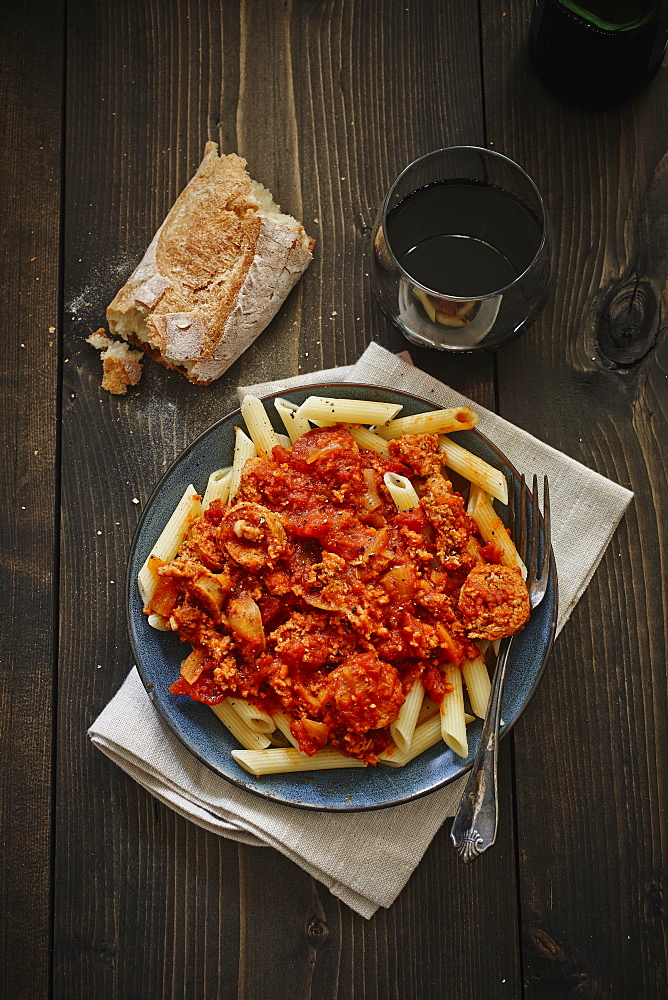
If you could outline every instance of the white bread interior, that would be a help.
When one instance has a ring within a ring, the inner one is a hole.
[[[208,141],[201,165],[173,206],[136,269],[107,309],[108,328],[167,366],[183,373],[192,383],[207,384],[220,376],[265,328],[312,259],[313,242],[298,221],[282,212],[269,191],[247,175],[246,161],[234,154],[219,157],[216,144]]]
[[[103,369],[102,387],[114,394],[126,394],[128,386],[134,386],[139,382],[142,373],[141,362],[143,356],[140,351],[132,350],[124,341],[115,341],[108,337],[102,328],[86,337],[87,342],[100,351]]]

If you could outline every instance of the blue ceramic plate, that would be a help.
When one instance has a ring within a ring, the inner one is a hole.
[[[162,478],[143,512],[131,547],[126,582],[126,589],[130,638],[141,678],[155,706],[169,728],[198,759],[228,781],[255,794],[283,804],[316,810],[351,811],[374,809],[402,803],[441,788],[469,769],[481,730],[479,719],[467,728],[471,755],[464,761],[443,744],[432,748],[404,767],[396,769],[385,766],[253,777],[238,766],[229,751],[240,746],[208,707],[185,696],[172,696],[167,689],[178,676],[185,648],[175,634],[158,632],[149,627],[136,586],[137,573],[189,482],[203,494],[210,471],[231,464],[235,425],[241,420],[238,410],[211,426],[184,451]],[[513,644],[502,712],[506,734],[527,705],[542,675],[554,636],[556,620],[556,574],[553,564],[547,595]],[[401,403],[403,416],[433,409],[433,405],[417,397],[387,389],[357,384],[316,385],[278,393],[298,404],[311,394]],[[458,432],[453,436],[464,446],[504,472],[510,483],[519,481],[517,472],[489,440],[475,430]],[[277,418],[276,430],[284,430]],[[267,411],[274,416],[273,405]]]

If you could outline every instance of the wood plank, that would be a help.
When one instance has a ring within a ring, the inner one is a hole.
[[[396,352],[409,349],[416,364],[490,406],[493,368],[490,356],[457,357],[415,347],[382,315],[373,296],[368,275],[371,230],[388,188],[404,167],[428,151],[464,141],[485,144],[479,99],[478,26],[467,5],[343,4],[332,6],[305,2],[293,5],[291,20],[300,169],[304,182],[304,219],[320,242],[304,288],[303,341],[298,358],[301,372],[355,362],[371,339]]]
[[[485,2],[484,63],[489,76],[486,105],[490,144],[524,164],[547,196],[555,246],[555,282],[551,302],[533,331],[498,354],[501,413],[594,469],[635,490],[635,500],[588,591],[557,644],[547,675],[524,721],[516,728],[520,889],[524,927],[524,969],[527,999],[561,996],[660,998],[666,995],[666,941],[660,901],[666,871],[664,780],[667,740],[665,648],[666,594],[662,555],[667,528],[665,432],[668,392],[665,338],[665,216],[668,204],[665,157],[668,84],[665,69],[642,96],[616,109],[597,114],[560,105],[537,83],[524,61],[515,58],[527,29],[528,8],[517,2],[499,6]]]
[[[414,982],[449,990],[448,996],[495,995],[501,966],[508,969],[508,996],[519,996],[512,821],[506,811],[499,847],[471,871],[464,870],[448,843],[446,823],[408,889],[393,908],[366,923],[300,870],[276,853],[238,846],[196,829],[165,810],[85,743],[84,731],[121,682],[131,664],[123,618],[122,574],[131,532],[156,479],[189,440],[236,404],[236,385],[354,360],[371,338],[400,351],[407,344],[375,307],[365,271],[370,227],[386,186],[405,163],[431,147],[465,139],[482,144],[477,25],[465,3],[406,11],[404,4],[210,3],[85,4],[76,0],[68,17],[69,38],[65,284],[66,358],[63,398],[62,675],[59,703],[59,775],[54,997],[213,996],[221,988],[247,1000],[266,995],[268,978],[277,976],[295,1000],[315,995],[404,997]],[[315,262],[268,331],[220,380],[204,390],[148,362],[140,386],[125,397],[110,397],[99,388],[99,360],[82,338],[103,322],[104,307],[139,258],[172,201],[195,167],[208,135],[247,156],[252,174],[270,187],[283,206],[319,228]],[[492,364],[416,351],[416,361],[489,405],[493,403]],[[494,944],[472,952],[470,930],[482,926]],[[504,801],[512,796],[508,749],[502,765]],[[425,939],[437,957],[433,972],[424,967]],[[449,58],[440,58],[446,38]]]
[[[13,7],[3,13],[3,43],[0,64],[0,114],[4,144],[0,173],[2,193],[0,308],[3,319],[1,438],[4,471],[0,479],[3,515],[0,526],[0,591],[3,595],[0,688],[0,804],[3,832],[0,842],[0,995],[11,999],[46,997],[49,988],[51,823],[52,819],[52,726],[54,646],[54,586],[57,564],[54,560],[54,531],[57,515],[56,482],[58,379],[58,277],[60,196],[63,4],[37,3],[28,18],[23,8]]]

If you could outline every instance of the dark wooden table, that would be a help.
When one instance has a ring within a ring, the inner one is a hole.
[[[596,113],[561,106],[533,77],[525,53],[530,0],[400,0],[87,0],[5,4],[2,52],[2,439],[3,469],[0,764],[2,949],[0,995],[8,1000],[366,998],[663,1000],[667,995],[666,902],[668,721],[666,651],[668,341],[665,328],[668,245],[668,75],[664,69],[645,93],[618,108]],[[157,803],[89,744],[85,731],[131,668],[121,584],[128,547],[141,507],[166,466],[197,433],[236,405],[235,386],[354,361],[372,339],[394,350],[408,346],[378,311],[368,281],[369,231],[382,194],[403,165],[431,148],[462,143],[488,146],[520,161],[543,191],[552,221],[556,279],[550,303],[532,331],[496,354],[462,358],[414,350],[416,364],[634,492],[635,500],[559,641],[540,689],[501,753],[503,819],[496,849],[466,868],[456,859],[446,822],[396,904],[366,922],[280,854],[209,835]],[[138,390],[116,398],[100,389],[99,357],[85,342],[199,160],[207,137],[246,156],[253,172],[319,239],[314,263],[267,332],[220,380],[204,390],[149,362]]]

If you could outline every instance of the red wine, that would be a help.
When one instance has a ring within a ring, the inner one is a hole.
[[[542,228],[535,216],[515,197],[497,187],[478,181],[458,180],[435,183],[411,193],[392,209],[387,218],[387,236],[394,255],[405,271],[416,281],[435,292],[461,299],[475,299],[503,289],[518,278],[530,265],[541,244]]]
[[[585,105],[602,106],[618,103],[636,94],[650,81],[660,67],[668,38],[668,0],[540,0],[536,0],[530,30],[529,52],[536,73],[556,95],[568,101]]]

